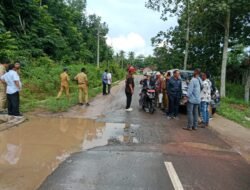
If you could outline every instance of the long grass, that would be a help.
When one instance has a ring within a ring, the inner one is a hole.
[[[250,128],[250,103],[246,103],[243,98],[244,96],[244,86],[235,84],[227,84],[227,98],[223,98],[221,101],[221,104],[218,110],[218,113],[223,116],[227,118],[240,124],[245,127]]]
[[[56,100],[56,96],[59,90],[60,86],[60,81],[59,76],[62,71],[63,66],[58,64],[53,63],[51,66],[51,62],[49,65],[35,66],[38,64],[30,65],[29,67],[25,67],[22,71],[23,89],[21,93],[21,112],[30,112],[38,108],[53,112],[60,112],[67,111],[71,107],[78,103],[78,87],[75,81],[73,81],[74,76],[79,72],[82,67],[86,67],[89,84],[89,97],[90,99],[94,97],[101,92],[101,87],[102,83],[101,80],[102,72],[107,68],[104,64],[101,69],[97,69],[94,65],[75,64],[68,66],[70,78],[71,79],[70,86],[70,100],[67,99],[64,94],[59,100]],[[109,65],[110,70],[113,76],[113,81],[121,80],[124,76],[124,71],[116,64],[114,63]]]

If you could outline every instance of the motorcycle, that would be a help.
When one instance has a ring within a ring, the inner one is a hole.
[[[142,89],[141,93],[140,94],[140,98],[139,103],[142,109],[146,112],[148,112],[152,114],[155,112],[155,107],[156,93],[155,89]]]

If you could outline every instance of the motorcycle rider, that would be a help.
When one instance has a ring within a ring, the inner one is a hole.
[[[142,86],[141,94],[140,95],[141,97],[140,102],[142,102],[142,105],[145,101],[145,100],[147,89],[153,89],[155,85],[154,80],[153,81],[150,73],[146,73],[145,76],[145,78],[144,79],[140,81],[140,83]]]

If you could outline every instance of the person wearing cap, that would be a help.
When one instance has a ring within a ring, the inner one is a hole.
[[[70,79],[68,73],[68,69],[66,68],[64,68],[62,73],[60,75],[60,82],[61,80],[60,90],[57,96],[57,99],[59,99],[64,91],[65,91],[66,95],[68,98],[68,99],[70,98],[69,89],[69,83]]]
[[[125,92],[127,100],[126,103],[126,111],[129,112],[133,111],[133,109],[131,107],[132,97],[134,93],[134,87],[135,87],[133,74],[135,73],[135,68],[131,66],[128,70],[128,74],[126,78],[125,85]]]
[[[0,82],[0,113],[4,113],[6,112],[7,104],[6,86],[6,83],[2,82]],[[7,69],[10,62],[8,59],[3,59],[2,61],[1,59],[0,70],[0,77],[1,77],[6,73],[6,69]]]
[[[77,74],[74,79],[78,82],[79,96],[79,105],[84,105],[85,102],[86,106],[89,106],[88,97],[88,79],[86,73],[86,69],[84,68],[82,68],[80,73]]]

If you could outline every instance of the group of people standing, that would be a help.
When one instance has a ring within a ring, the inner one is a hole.
[[[10,60],[6,59],[2,59],[1,61],[0,68],[0,113],[2,114],[6,114],[6,113],[11,116],[20,117],[22,116],[19,110],[20,102],[20,97],[19,93],[20,93],[22,86],[22,84],[20,78],[20,63],[17,61],[13,63],[15,64],[11,64]]]
[[[183,92],[181,74],[179,70],[174,70],[172,76],[168,71],[165,75],[161,72],[157,72],[155,76],[149,73],[145,75],[146,77],[143,81],[143,85],[148,86],[154,86],[156,93],[156,100],[158,107],[165,111],[168,119],[172,119],[179,120],[178,116],[181,98],[187,108],[188,125],[182,129],[189,130],[197,130],[198,126],[204,128],[209,126],[210,113],[209,112],[209,105],[211,101],[212,83],[209,79],[210,75],[209,73],[203,72],[199,69],[195,69],[193,73],[193,77],[188,83],[188,89],[187,94],[183,97]],[[133,77],[134,69],[135,68],[131,67],[128,70],[128,74],[126,80],[125,90],[127,101],[126,111],[132,111],[131,106],[130,108],[132,96],[134,92],[134,81]],[[198,121],[200,116],[200,122]]]
[[[180,105],[180,100],[185,101],[183,102],[187,107],[188,125],[182,129],[189,130],[197,130],[199,124],[201,128],[208,127],[209,123],[210,116],[209,109],[209,105],[211,101],[212,83],[209,79],[209,73],[203,72],[199,69],[195,69],[193,75],[192,79],[188,82],[188,86],[187,95],[183,96],[182,80],[180,74],[180,70],[174,70],[172,78],[169,72],[165,77],[158,77],[158,81],[160,81],[165,84],[163,84],[162,92],[163,92],[166,98],[165,102],[167,102],[165,107],[168,119],[174,119],[178,120],[179,109]],[[199,123],[199,116],[201,121]]]
[[[82,68],[81,70],[74,78],[78,85],[78,95],[79,105],[84,105],[89,106],[88,93],[88,79],[85,68]],[[60,79],[61,83],[59,92],[57,96],[57,99],[59,99],[64,91],[65,91],[67,97],[70,99],[70,87],[69,82],[70,84],[70,78],[68,72],[68,68],[64,68],[62,73],[60,75]]]

